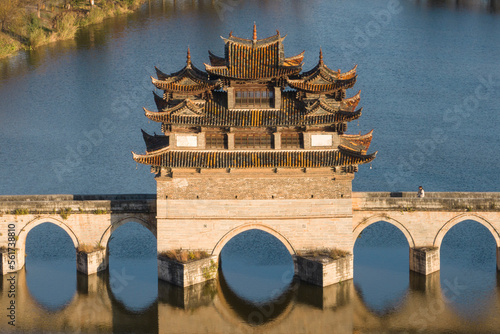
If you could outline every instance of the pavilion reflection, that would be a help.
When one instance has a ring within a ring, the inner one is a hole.
[[[244,299],[231,289],[220,270],[218,279],[185,288],[181,288],[159,280],[159,299],[158,304],[159,332],[180,331],[188,332],[213,331],[224,333],[264,331],[270,333],[313,331],[322,332],[333,328],[335,333],[352,333],[352,309],[350,303],[351,296],[353,292],[352,280],[324,288],[308,284],[295,279],[290,284],[279,296],[262,303],[254,303]]]
[[[243,299],[230,289],[222,275],[216,280],[183,289],[158,280],[158,299],[146,308],[136,311],[116,298],[111,289],[109,274],[77,275],[75,295],[65,307],[56,311],[47,310],[34,299],[27,286],[25,269],[16,274],[16,328],[9,328],[6,321],[0,323],[0,332],[101,332],[160,333],[183,332],[251,333],[264,331],[268,333],[299,332],[309,332],[362,333],[412,331],[435,332],[478,333],[496,332],[500,325],[500,319],[497,315],[500,308],[500,275],[497,275],[497,287],[492,293],[485,312],[481,314],[480,321],[472,322],[455,309],[452,286],[441,280],[439,272],[426,276],[411,273],[408,292],[403,302],[390,313],[379,315],[369,309],[355,289],[352,280],[324,288],[314,286],[294,280],[283,294],[265,303],[255,304]],[[9,288],[8,275],[1,278],[0,307],[7,309],[11,299],[8,295]]]

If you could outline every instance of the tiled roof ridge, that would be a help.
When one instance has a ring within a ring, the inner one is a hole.
[[[133,157],[136,162],[156,166],[175,168],[211,168],[215,169],[228,168],[308,168],[331,167],[355,165],[371,162],[375,157],[377,152],[368,155],[360,154],[355,151],[339,147],[339,149],[323,150],[208,150],[170,150],[158,151],[153,154],[140,155],[133,152]]]

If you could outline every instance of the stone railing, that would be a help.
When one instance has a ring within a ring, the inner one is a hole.
[[[78,212],[121,213],[131,212],[136,213],[152,213],[156,212],[156,195],[148,194],[128,194],[126,195],[10,195],[0,196],[0,213],[5,214],[14,213],[32,213],[36,214],[57,212],[69,209],[74,213]]]
[[[352,196],[353,206],[353,210],[362,211],[396,210],[411,211],[500,211],[500,192],[426,192],[424,198],[418,198],[416,192],[353,192]]]

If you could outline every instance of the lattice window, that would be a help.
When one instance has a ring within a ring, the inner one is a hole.
[[[260,109],[265,108],[272,108],[274,104],[274,91],[267,89],[248,89],[244,90],[235,90],[235,108],[256,108]]]
[[[300,133],[282,133],[281,136],[281,147],[282,149],[293,148],[301,148],[302,146],[302,137]]]
[[[235,134],[235,149],[268,149],[272,148],[273,140],[272,136],[269,134]]]
[[[209,149],[225,149],[227,146],[227,142],[226,135],[224,134],[206,134],[205,139],[206,137],[206,148]]]

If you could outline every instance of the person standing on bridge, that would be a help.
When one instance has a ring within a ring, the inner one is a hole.
[[[422,186],[419,186],[417,194],[418,199],[419,198],[423,198],[425,195],[425,194],[424,190]]]

